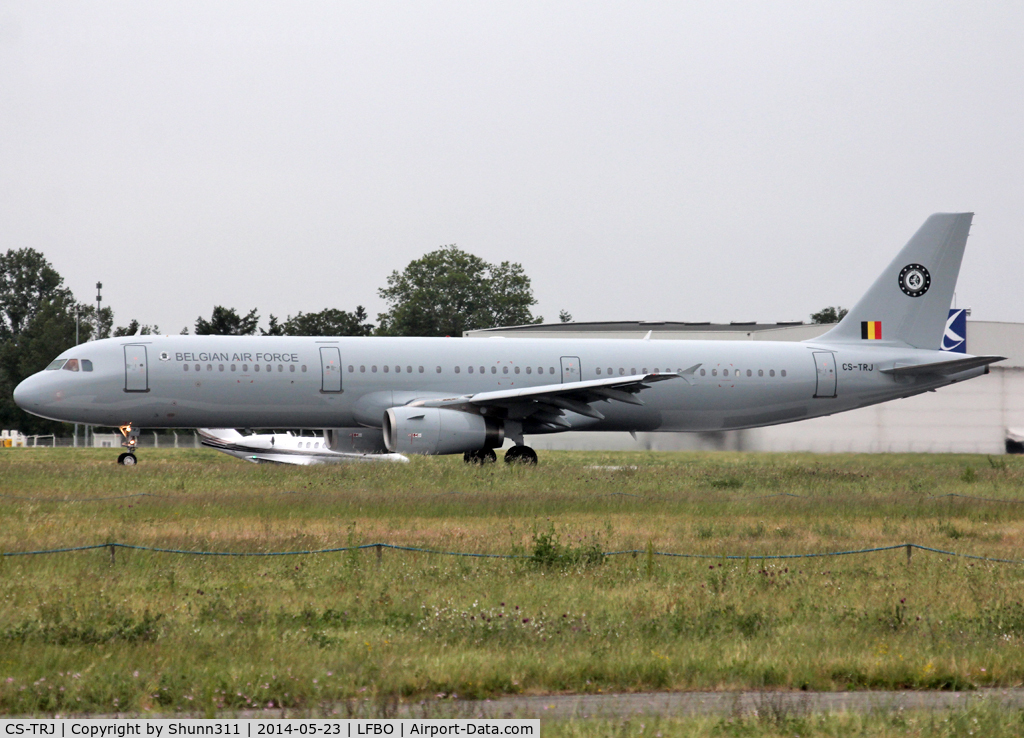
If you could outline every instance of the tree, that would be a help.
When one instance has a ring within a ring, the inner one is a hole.
[[[19,333],[0,343],[0,427],[17,429],[27,433],[63,433],[68,428],[65,424],[40,418],[24,412],[14,404],[12,395],[15,387],[25,378],[43,369],[59,354],[75,345],[76,330],[75,311],[77,304],[61,295],[52,300],[44,300],[34,308],[32,317]],[[80,325],[79,339],[83,342],[89,338],[91,326],[87,323]]]
[[[85,343],[93,335],[95,308],[78,304],[62,278],[40,252],[28,248],[8,251],[0,256],[0,427],[20,430],[27,433],[62,433],[66,425],[27,414],[14,404],[12,395],[14,389],[23,379],[43,369],[58,355],[76,344],[76,314],[79,318],[78,340]]]
[[[568,323],[573,321],[573,316],[568,311],[563,309],[559,313],[559,319],[561,323]]]
[[[234,308],[227,308],[220,306],[215,306],[209,321],[205,320],[201,316],[197,318],[195,325],[195,335],[253,335],[256,331],[259,318],[255,307],[243,317],[238,315]]]
[[[113,325],[113,308],[107,307],[102,308],[97,312],[96,307],[90,306],[87,309],[87,317],[92,327],[91,337],[95,340],[111,337],[111,332]]]
[[[825,308],[818,312],[810,314],[812,324],[831,324],[840,322],[848,313],[848,309],[837,306],[831,307]]]
[[[449,244],[409,263],[403,272],[394,271],[387,279],[387,287],[379,289],[378,293],[389,305],[389,311],[378,315],[378,334],[401,336],[461,336],[464,330],[542,322],[542,317],[531,315],[530,308],[537,302],[533,295],[530,280],[520,264],[507,262],[494,265]]]
[[[0,339],[18,335],[28,324],[46,300],[63,306],[74,302],[71,291],[63,285],[63,279],[49,263],[41,253],[30,248],[16,250],[8,250],[5,255],[0,255]]]
[[[372,335],[373,325],[366,322],[368,316],[364,307],[360,305],[352,312],[335,309],[326,309],[317,313],[299,313],[295,317],[289,316],[283,324],[279,324],[276,316],[270,315],[268,331],[261,330],[262,335],[275,336],[367,336]]]
[[[159,328],[155,325],[151,326],[146,324],[141,325],[137,319],[132,319],[127,326],[115,328],[113,332],[113,337],[127,337],[137,335],[159,335]]]

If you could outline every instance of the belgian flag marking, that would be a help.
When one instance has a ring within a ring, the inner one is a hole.
[[[881,321],[861,321],[861,338],[865,340],[880,340],[882,337],[882,325]]]

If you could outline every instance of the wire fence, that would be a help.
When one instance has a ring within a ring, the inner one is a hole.
[[[0,493],[0,499],[59,504],[94,502],[146,497],[164,499],[191,497],[188,493],[170,493],[166,494],[144,493],[134,493],[124,495],[86,498],[64,498],[19,496]],[[920,499],[927,500],[958,499],[1005,504],[1024,504],[1024,499],[1005,499],[948,493],[940,495],[927,495]],[[763,495],[715,495],[716,497],[739,501],[778,498],[791,498],[807,500],[813,500],[815,496],[790,493],[775,493]],[[266,493],[270,495],[324,494],[310,491],[288,490]],[[648,496],[622,492],[602,493],[602,496],[621,496],[642,499],[650,499]],[[438,494],[465,494],[458,491],[451,491]]]
[[[113,564],[116,550],[120,549],[162,554],[217,557],[271,557],[320,555],[374,549],[379,562],[385,549],[403,552],[420,553],[431,555],[491,559],[540,560],[537,556],[530,554],[499,554],[447,551],[385,543],[374,543],[351,546],[318,549],[262,552],[204,551],[164,548],[112,542],[81,546],[23,551],[0,552],[1,557],[37,556],[103,549],[108,549]],[[840,551],[787,554],[705,554],[670,552],[636,549],[602,552],[601,556],[607,558],[626,555],[645,555],[671,558],[728,561],[757,561],[803,559],[851,556],[905,549],[908,565],[914,550],[947,556],[994,563],[1020,564],[1024,561],[967,554],[924,546],[912,542],[886,546]]]

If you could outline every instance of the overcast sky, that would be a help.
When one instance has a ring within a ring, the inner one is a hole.
[[[851,306],[930,213],[971,210],[976,214],[959,282],[957,303],[981,320],[1024,321],[1024,186],[1024,4],[964,2],[497,3],[189,2],[0,2],[0,249],[31,247],[43,252],[82,301],[92,299],[98,280],[120,326],[135,318],[176,333],[217,304],[278,316],[365,304],[372,316],[385,307],[376,294],[390,272],[438,246],[452,243],[487,260],[520,262],[533,281],[539,313],[551,321],[565,308],[579,320],[802,320],[825,305]]]

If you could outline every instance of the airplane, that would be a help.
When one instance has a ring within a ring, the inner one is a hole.
[[[716,431],[758,427],[829,415],[933,390],[987,373],[989,365],[1005,357],[953,354],[939,351],[973,213],[936,214],[929,217],[841,322],[821,336],[801,342],[665,340],[586,339],[182,336],[134,336],[98,340],[69,349],[14,389],[15,402],[29,413],[60,421],[119,427],[124,437],[119,463],[133,466],[140,429],[182,428],[321,429],[327,448],[338,453],[463,454],[466,462],[489,463],[507,438],[513,441],[504,461],[535,464],[538,456],[525,442],[525,436],[566,431]]]
[[[243,435],[233,428],[221,429],[197,428],[202,445],[235,457],[256,463],[274,463],[300,465],[378,461],[408,463],[409,459],[402,454],[341,452],[329,449],[324,439],[294,434],[290,432],[280,433]]]

